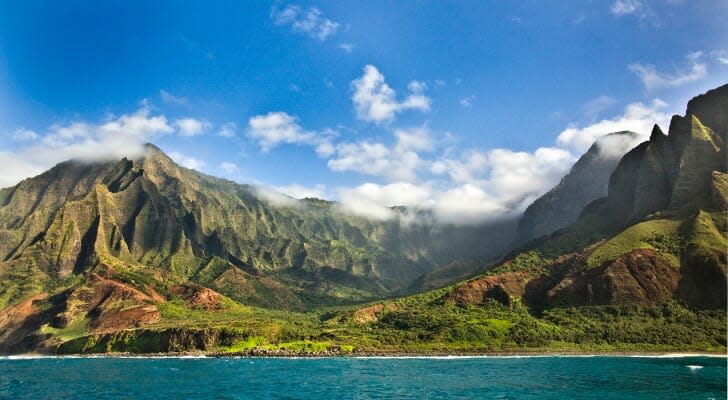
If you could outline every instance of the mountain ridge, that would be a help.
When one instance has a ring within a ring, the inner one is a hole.
[[[628,349],[697,349],[725,352],[725,325],[728,231],[728,182],[725,117],[728,112],[728,84],[690,101],[685,116],[673,116],[667,136],[656,125],[650,138],[623,156],[609,177],[606,196],[587,203],[574,223],[530,241],[491,267],[477,253],[506,248],[517,225],[512,220],[501,227],[404,227],[397,221],[377,223],[353,216],[333,214],[331,202],[305,201],[306,207],[272,207],[257,197],[252,188],[181,168],[160,151],[149,158],[98,164],[64,163],[0,193],[0,299],[0,352],[38,351],[68,353],[103,352],[157,352],[199,350],[238,354],[289,354],[362,350],[457,350],[483,352],[499,349]],[[479,270],[480,275],[439,288],[411,294],[447,284]]]

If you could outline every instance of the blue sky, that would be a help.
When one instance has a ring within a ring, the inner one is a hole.
[[[388,216],[385,206],[399,204],[431,208],[446,220],[479,220],[518,212],[559,180],[578,156],[601,134],[628,128],[646,134],[653,122],[665,124],[670,114],[683,112],[688,98],[728,81],[728,3],[724,1],[611,0],[607,1],[575,1],[301,2],[104,2],[0,2],[0,162],[8,166],[0,178],[0,186],[9,186],[71,156],[90,160],[134,154],[140,142],[152,141],[185,165],[232,180],[268,186],[296,197],[311,195],[343,201],[351,211],[379,218]],[[632,143],[605,144],[605,156],[618,156]]]

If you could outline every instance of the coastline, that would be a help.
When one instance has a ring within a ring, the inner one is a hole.
[[[693,357],[728,358],[728,354],[719,352],[642,352],[626,351],[604,352],[557,351],[511,352],[413,352],[396,351],[391,352],[371,351],[365,351],[348,353],[272,351],[245,351],[232,353],[208,352],[150,353],[143,354],[139,353],[109,352],[105,353],[65,354],[29,353],[22,354],[0,355],[0,360],[59,359],[89,358],[152,359],[204,359],[227,358],[262,358],[300,359],[341,358],[372,359],[460,359],[483,358],[543,358],[554,357],[577,358],[603,357],[646,358],[689,358]]]

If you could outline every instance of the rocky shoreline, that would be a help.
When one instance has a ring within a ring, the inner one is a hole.
[[[31,353],[4,355],[0,355],[4,358],[50,358],[54,357],[63,358],[73,357],[92,358],[232,358],[335,358],[339,357],[354,358],[406,358],[489,357],[652,357],[659,358],[708,357],[728,357],[728,352],[654,352],[616,351],[612,352],[578,351],[503,351],[490,352],[444,351],[379,351],[357,350],[349,352],[333,349],[322,351],[298,351],[275,349],[250,349],[236,352],[182,352],[148,353],[112,352],[102,353],[66,354]]]

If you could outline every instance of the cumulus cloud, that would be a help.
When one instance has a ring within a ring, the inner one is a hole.
[[[231,138],[235,136],[235,132],[237,128],[236,124],[233,122],[230,122],[223,124],[218,131],[216,135],[227,138]]]
[[[38,139],[39,135],[34,131],[22,128],[19,128],[14,131],[12,135],[12,139],[16,141],[22,141],[20,142],[29,141],[33,141]]]
[[[667,73],[658,71],[654,65],[644,65],[639,63],[635,63],[628,66],[629,70],[636,74],[642,82],[646,89],[649,91],[660,88],[680,86],[700,80],[707,76],[707,68],[705,63],[701,61],[702,57],[702,52],[697,52],[689,53],[686,57],[689,65],[687,69],[678,70],[673,73]]]
[[[618,115],[582,126],[573,124],[559,134],[554,146],[537,148],[533,151],[515,151],[508,149],[496,149],[485,151],[472,150],[457,154],[451,150],[441,154],[435,154],[436,147],[430,131],[424,128],[394,131],[395,142],[389,145],[379,142],[364,141],[336,145],[336,152],[328,162],[329,168],[335,171],[351,171],[382,178],[391,182],[382,184],[370,182],[351,188],[339,188],[337,192],[341,201],[343,211],[378,219],[392,218],[396,213],[390,207],[401,205],[421,209],[431,210],[437,221],[445,223],[470,224],[516,216],[537,198],[550,189],[569,171],[575,161],[595,142],[603,157],[620,157],[640,142],[646,139],[655,123],[667,126],[670,117],[665,111],[667,104],[656,99],[646,104],[637,102],[630,104]],[[599,97],[585,105],[584,114],[594,114],[612,105],[613,99],[605,97]],[[606,135],[610,133],[629,130],[636,134]]]
[[[349,43],[341,43],[339,46],[339,48],[343,50],[347,53],[351,54],[353,52],[354,46],[353,44]]]
[[[268,114],[255,116],[250,118],[248,123],[249,127],[248,133],[248,137],[256,141],[265,153],[281,144],[290,144],[309,145],[313,146],[318,154],[323,157],[331,155],[335,149],[329,139],[337,134],[331,130],[327,130],[320,132],[304,130],[297,122],[297,118],[284,112],[269,112]]]
[[[176,151],[174,151],[169,153],[169,157],[178,164],[182,165],[184,167],[189,169],[200,170],[205,164],[203,161]]]
[[[338,193],[344,211],[374,219],[388,219],[395,215],[390,207],[401,206],[432,210],[437,221],[445,223],[470,224],[515,216],[523,211],[532,201],[555,185],[574,163],[575,157],[565,150],[556,148],[540,148],[533,153],[497,149],[486,152],[471,152],[462,159],[442,159],[431,162],[432,174],[448,176],[449,180],[444,182],[429,180],[421,183],[403,180],[387,184],[366,183],[354,188],[339,188]]]
[[[452,220],[469,214],[473,218],[495,217],[487,213],[518,213],[539,196],[554,186],[569,169],[575,160],[575,156],[566,150],[553,147],[542,147],[533,152],[516,152],[506,149],[496,149],[485,152],[471,151],[461,159],[441,159],[432,163],[432,172],[437,175],[447,175],[456,186],[446,190],[436,202],[440,215]],[[474,214],[471,200],[476,197],[482,200],[477,207],[481,211]]]
[[[396,92],[386,83],[385,78],[374,65],[365,65],[362,76],[351,83],[354,93],[352,97],[357,116],[361,120],[379,123],[394,121],[395,114],[408,109],[426,111],[430,111],[431,100],[423,94],[427,87],[423,82],[415,81],[410,82],[408,86],[409,92],[408,96],[402,101],[397,100]]]
[[[318,39],[320,41],[324,41],[330,36],[336,33],[340,25],[339,23],[324,17],[322,12],[316,7],[311,7],[304,9],[297,5],[288,5],[281,9],[274,5],[271,11],[271,17],[274,23],[279,26],[290,26],[293,31],[297,33]]]
[[[398,180],[412,181],[417,179],[417,170],[424,164],[417,152],[433,150],[433,144],[426,129],[422,128],[418,128],[410,130],[395,130],[396,143],[392,148],[382,143],[366,141],[352,143],[341,143],[336,146],[334,154],[327,164],[330,169],[337,172],[352,171],[368,175],[381,176],[393,181]]]
[[[84,161],[96,161],[126,157],[133,158],[143,155],[144,151],[143,144],[165,134],[173,133],[174,129],[163,115],[151,115],[148,108],[144,107],[131,114],[125,114],[118,117],[110,117],[99,123],[77,121],[66,124],[51,125],[46,132],[30,134],[26,132],[20,134],[32,141],[28,145],[13,152],[0,152],[0,164],[5,166],[0,178],[0,186],[14,185],[22,179],[36,175],[58,163],[70,159],[78,159]]]
[[[209,122],[200,120],[193,118],[186,118],[178,119],[175,121],[175,125],[178,129],[179,135],[189,137],[198,135],[203,133],[211,127]]]
[[[630,144],[634,145],[648,138],[654,124],[658,124],[664,127],[669,125],[670,115],[663,111],[668,104],[656,98],[649,104],[638,102],[627,105],[623,114],[611,119],[604,119],[593,124],[582,127],[573,125],[562,131],[557,138],[557,144],[578,154],[585,152],[598,138],[608,133],[623,131],[631,131],[638,134]],[[616,152],[605,150],[604,155],[614,154]]]
[[[228,162],[222,162],[219,164],[219,168],[227,173],[231,175],[237,174],[239,171],[239,169],[236,164]]]

